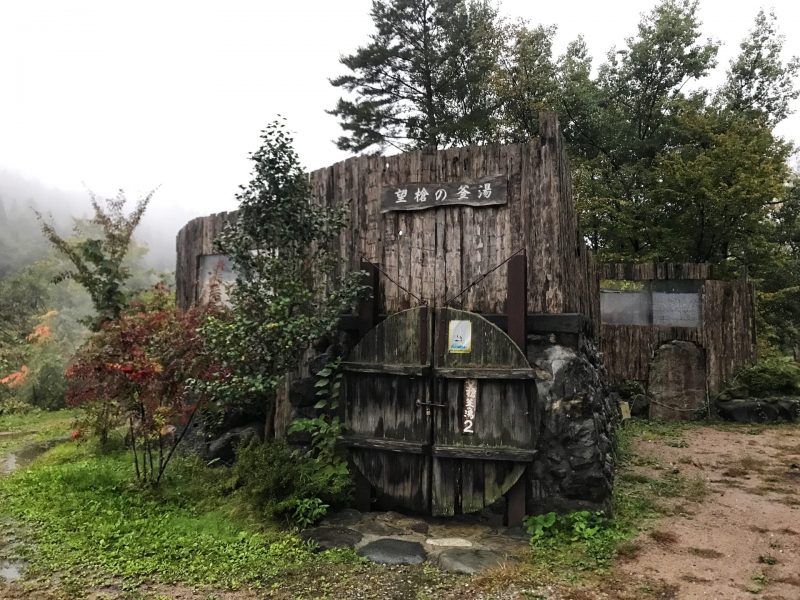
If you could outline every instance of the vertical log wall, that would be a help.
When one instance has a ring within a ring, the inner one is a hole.
[[[235,213],[222,212],[216,214],[191,220],[179,231],[176,241],[177,260],[176,267],[176,304],[181,310],[185,310],[198,301],[201,296],[199,288],[199,260],[201,256],[218,254],[214,248],[214,241],[224,228],[228,221],[234,217]]]
[[[382,276],[381,313],[391,313],[420,304],[415,295],[432,305],[442,306],[472,282],[522,248],[528,256],[527,309],[529,313],[582,313],[599,325],[599,280],[591,257],[582,240],[571,195],[571,177],[556,115],[542,114],[539,138],[524,144],[475,146],[437,151],[422,150],[395,156],[358,156],[311,173],[312,194],[317,202],[347,209],[348,221],[337,242],[342,271],[360,269],[362,257],[379,265],[389,276],[411,292],[413,296]],[[419,211],[380,213],[381,186],[421,183],[449,183],[500,175],[508,179],[508,201],[506,205],[485,207],[445,206]],[[186,308],[199,298],[197,266],[198,256],[213,253],[212,242],[231,215],[222,213],[190,221],[179,233],[177,275],[178,307]],[[507,280],[505,264],[454,302],[450,306],[481,313],[506,313]]]
[[[606,264],[600,269],[603,279],[616,279],[636,281],[693,279],[703,281],[701,294],[702,312],[702,323],[700,327],[692,328],[645,325],[617,325],[601,324],[600,335],[604,362],[611,382],[620,383],[626,380],[647,381],[651,361],[657,349],[663,344],[672,340],[690,341],[705,349],[708,386],[710,395],[718,393],[726,381],[739,369],[752,363],[756,357],[755,304],[753,285],[744,280],[729,281],[711,280],[711,269],[709,264],[679,263],[647,263],[643,264]]]

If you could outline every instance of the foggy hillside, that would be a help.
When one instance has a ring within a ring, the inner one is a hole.
[[[89,218],[92,214],[89,192],[65,191],[49,187],[35,180],[28,179],[16,173],[0,168],[0,277],[43,257],[48,250],[48,246],[39,229],[33,209],[45,215],[51,215],[58,230],[63,234],[70,234],[74,218]],[[179,229],[195,215],[173,204],[157,190],[139,227],[134,236],[137,242],[147,245],[149,250],[144,259],[145,267],[161,271],[173,271],[175,267],[175,237]],[[130,206],[139,198],[132,194],[127,194]]]

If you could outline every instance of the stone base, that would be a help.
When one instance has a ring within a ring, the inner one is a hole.
[[[543,336],[530,336],[528,346],[528,359],[537,371],[538,406],[541,417],[537,447],[539,454],[529,469],[530,485],[527,496],[527,514],[538,514],[551,511],[566,512],[577,510],[606,510],[610,506],[614,465],[613,441],[615,428],[619,422],[618,406],[606,383],[605,372],[595,348],[589,339],[583,338],[577,350],[556,344]]]

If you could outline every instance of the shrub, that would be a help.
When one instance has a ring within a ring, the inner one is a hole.
[[[206,310],[198,308],[184,312],[177,311],[172,304],[171,294],[165,286],[158,286],[142,301],[136,302],[117,319],[104,323],[100,331],[93,335],[77,354],[67,372],[71,386],[67,395],[70,404],[85,406],[87,415],[86,424],[106,442],[111,429],[124,423],[128,426],[137,478],[152,484],[159,482],[188,423],[193,417],[203,398],[193,392],[196,380],[217,380],[226,378],[226,372],[212,362],[197,330],[206,316]]]
[[[267,518],[287,521],[302,527],[313,525],[325,515],[329,506],[342,504],[349,497],[350,481],[346,470],[342,472],[291,449],[284,441],[277,440],[264,444],[255,442],[239,449],[233,470],[237,485],[252,505]]]
[[[800,395],[800,364],[787,357],[768,357],[751,366],[740,370],[729,387],[729,393],[736,396],[763,397],[789,395]]]

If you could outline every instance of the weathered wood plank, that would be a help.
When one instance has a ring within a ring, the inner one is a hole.
[[[529,462],[533,461],[538,452],[534,449],[524,449],[511,447],[489,446],[464,446],[460,445],[454,446],[435,445],[432,450],[434,456],[444,458],[453,458],[483,460],[501,461]],[[498,499],[496,495],[492,501]]]

